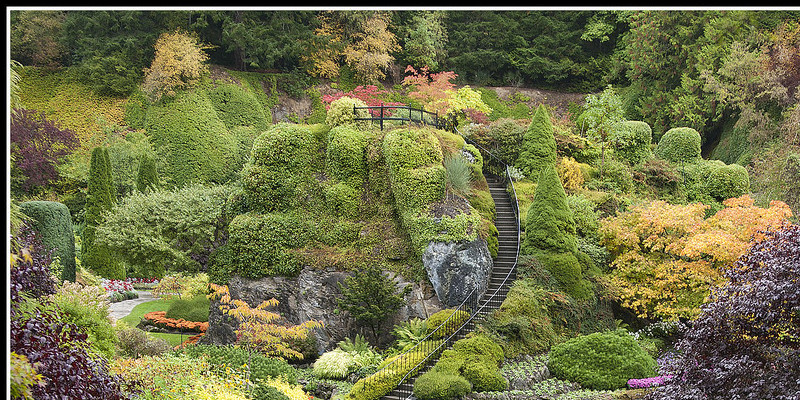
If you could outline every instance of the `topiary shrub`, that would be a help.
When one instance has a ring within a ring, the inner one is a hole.
[[[455,397],[440,397],[443,396],[451,396],[464,390],[483,392],[488,391],[501,391],[507,389],[507,382],[500,371],[499,366],[504,357],[503,349],[487,336],[482,334],[478,334],[456,341],[451,349],[445,350],[437,362],[430,371],[420,376],[414,386],[414,393],[417,397],[424,398],[451,399]],[[452,382],[456,387],[450,390],[446,390],[438,383],[433,382],[437,378]],[[465,385],[457,376],[469,382],[469,386]]]
[[[431,371],[424,374],[415,380],[413,387],[413,392],[416,397],[422,400],[449,400],[459,398],[473,391],[472,384],[465,378],[457,374],[451,374]]]
[[[650,157],[652,153],[650,146],[652,142],[652,129],[646,122],[640,121],[624,121],[617,124],[613,127],[614,131],[611,136],[616,156],[629,164],[634,165],[638,164]]]
[[[253,94],[240,85],[227,83],[218,83],[216,87],[208,90],[208,96],[216,112],[216,114],[229,130],[241,126],[252,126],[260,132],[268,128],[271,122],[263,107],[254,94]]]
[[[655,155],[672,163],[693,162],[701,159],[701,136],[694,128],[682,127],[680,128],[673,128],[667,131],[661,138],[655,150]]]
[[[309,179],[311,171],[309,166],[314,160],[314,154],[317,149],[316,140],[311,130],[306,126],[284,123],[273,126],[258,137],[253,144],[250,161],[242,171],[243,198],[252,209],[265,212],[282,211],[293,208],[300,203],[300,195]]]
[[[706,184],[707,193],[720,201],[741,196],[750,192],[750,184],[748,171],[744,167],[737,164],[730,164],[728,165],[721,165],[713,169],[707,177]]]
[[[624,330],[599,332],[577,337],[552,347],[547,364],[549,370],[560,379],[578,383],[585,388],[597,390],[613,390],[626,387],[627,381],[634,378],[639,379],[655,376],[658,365],[654,359],[643,349],[639,345],[635,339]]]
[[[164,170],[168,185],[179,187],[191,182],[205,183],[224,183],[231,179],[242,166],[235,163],[235,158],[238,152],[238,142],[218,116],[210,99],[204,90],[195,90],[179,93],[173,101],[162,102],[152,105],[147,109],[146,124],[145,128],[152,140],[154,148],[164,155]]]
[[[368,140],[368,136],[363,132],[356,129],[351,126],[342,125],[332,128],[328,133],[328,139],[326,155],[326,172],[332,178],[338,181],[347,183],[355,188],[361,188],[367,176],[366,158],[365,151]]]
[[[506,356],[512,358],[522,354],[537,354],[547,350],[557,342],[558,335],[550,317],[547,312],[547,307],[551,302],[546,291],[531,279],[517,279],[513,284],[506,297],[498,310],[494,311],[484,326],[497,338]]]
[[[69,209],[63,203],[48,201],[28,201],[20,204],[20,211],[30,218],[31,227],[37,232],[42,244],[47,251],[52,251],[52,257],[58,257],[62,268],[60,279],[74,282],[76,273],[74,233]]]
[[[357,217],[359,213],[359,207],[361,198],[360,191],[345,183],[340,182],[324,187],[325,204],[329,213],[338,217]]]
[[[229,234],[228,245],[231,252],[236,255],[234,262],[230,267],[230,274],[252,279],[256,279],[267,276],[295,276],[302,267],[296,257],[288,250],[304,246],[313,237],[314,231],[313,226],[304,219],[294,214],[288,213],[273,213],[269,214],[247,213],[236,216],[229,225],[228,230]]]
[[[325,124],[332,128],[337,126],[355,123],[362,125],[366,125],[368,121],[356,121],[355,118],[369,118],[370,116],[369,111],[365,109],[356,109],[353,107],[366,107],[367,105],[364,101],[346,96],[344,96],[332,102],[327,112],[325,120]]]
[[[553,131],[554,131],[549,113],[544,105],[540,105],[536,110],[527,131],[523,137],[519,157],[516,161],[515,165],[527,176],[536,178],[546,166],[555,166],[557,154],[556,144]]]

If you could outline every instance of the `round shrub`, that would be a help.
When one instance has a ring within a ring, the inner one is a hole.
[[[738,197],[742,195],[750,192],[750,184],[748,172],[744,167],[737,164],[730,164],[728,165],[722,165],[714,168],[707,178],[707,188],[708,194],[721,201],[726,199]]]
[[[383,141],[384,149],[384,153],[390,168],[395,171],[401,169],[413,169],[434,164],[440,164],[443,159],[443,154],[439,142],[437,138],[430,129],[397,129],[387,133]]]
[[[645,350],[641,348],[637,341],[624,330],[599,332],[577,337],[552,347],[547,365],[549,370],[559,379],[578,383],[585,388],[597,390],[612,390],[626,387],[627,381],[634,378],[638,379],[656,376],[657,363]]]
[[[76,272],[75,255],[75,247],[73,227],[69,209],[63,203],[48,201],[30,201],[20,204],[20,211],[30,218],[32,228],[37,232],[45,250],[52,250],[52,257],[58,257],[62,268],[60,280],[74,281]]]
[[[614,125],[613,142],[616,155],[631,165],[635,165],[647,159],[652,153],[650,146],[652,139],[652,129],[646,122],[640,121],[625,121]]]
[[[421,207],[440,200],[444,198],[446,191],[447,171],[442,164],[439,164],[426,167],[397,171],[392,173],[392,192],[394,196],[397,207],[401,212],[415,210]]]
[[[501,391],[506,389],[508,385],[496,363],[484,357],[473,357],[465,363],[462,369],[462,376],[468,380],[472,385],[474,391],[479,392]]]
[[[166,164],[164,170],[170,184],[179,187],[191,182],[208,183],[223,183],[231,179],[241,166],[234,162],[238,149],[237,141],[217,114],[207,93],[201,90],[180,92],[173,101],[161,102],[148,108],[145,127],[153,142],[153,147],[165,155]]]
[[[424,374],[415,380],[413,388],[413,392],[416,397],[422,400],[449,400],[458,398],[472,392],[472,386],[468,380],[461,376],[456,374],[449,374],[431,371]]]
[[[259,131],[263,131],[270,125],[271,121],[264,108],[258,100],[255,95],[250,92],[240,85],[234,84],[223,83],[208,91],[208,95],[215,110],[217,115],[229,129],[241,126],[250,126],[254,127]]]
[[[701,155],[701,136],[694,128],[682,127],[680,128],[673,128],[664,133],[657,146],[655,151],[655,155],[672,163],[691,162],[700,159]]]
[[[325,121],[326,125],[333,127],[352,123],[356,122],[355,118],[369,118],[370,116],[369,111],[365,109],[356,109],[353,107],[367,107],[366,103],[359,99],[344,96],[332,102],[329,107]],[[358,121],[362,123],[366,123],[366,121]]]

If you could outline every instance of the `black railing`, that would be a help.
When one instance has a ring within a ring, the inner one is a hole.
[[[354,385],[353,390],[363,390],[362,395],[358,397],[364,400],[374,400],[393,392],[401,399],[408,399],[413,393],[412,378],[437,361],[441,353],[459,339],[463,338],[470,331],[474,329],[476,323],[486,317],[491,311],[499,308],[506,296],[515,277],[520,248],[521,231],[519,217],[519,206],[509,166],[499,158],[473,141],[465,137],[466,141],[475,146],[484,157],[484,170],[497,178],[506,185],[516,219],[516,251],[513,265],[498,288],[490,292],[483,293],[482,300],[478,298],[478,287],[473,288],[464,300],[443,323],[421,341],[405,352],[395,357],[374,374],[364,379],[364,385],[360,388]],[[453,131],[462,136],[453,124]]]
[[[421,125],[429,125],[439,129],[454,130],[455,124],[455,116],[452,115],[443,117],[438,115],[438,113],[430,112],[425,110],[402,105],[381,105],[377,106],[364,106],[362,107],[354,106],[353,111],[356,116],[354,120],[378,122],[382,131],[384,128],[384,121],[400,121],[401,124],[405,122],[414,123]],[[367,110],[370,117],[358,117],[359,114],[357,110]]]

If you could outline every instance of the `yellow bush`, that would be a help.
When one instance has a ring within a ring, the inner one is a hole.
[[[271,378],[267,379],[267,384],[273,387],[285,395],[291,400],[309,400],[309,395],[303,391],[303,387],[299,385],[295,385],[288,383],[283,377]]]
[[[584,182],[584,175],[579,163],[572,157],[564,157],[558,162],[557,169],[558,175],[565,190],[570,191],[574,191],[580,189]]]

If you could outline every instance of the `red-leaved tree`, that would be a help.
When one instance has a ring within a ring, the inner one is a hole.
[[[63,157],[69,154],[79,146],[79,139],[71,129],[63,129],[55,122],[47,119],[44,113],[35,110],[17,109],[11,113],[10,140],[10,145],[12,188],[29,193],[45,187],[55,181],[59,176],[56,166]]]

